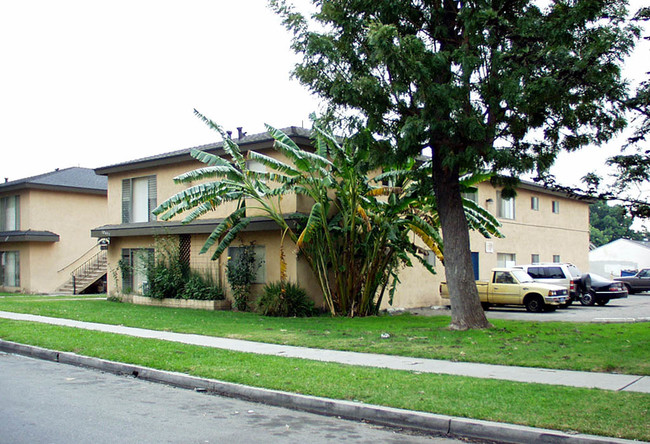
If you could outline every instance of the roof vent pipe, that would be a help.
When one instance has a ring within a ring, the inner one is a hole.
[[[228,138],[231,139],[232,137],[232,131],[226,131]]]
[[[238,139],[243,139],[246,135],[247,134],[243,131],[243,127],[237,127],[238,133]]]

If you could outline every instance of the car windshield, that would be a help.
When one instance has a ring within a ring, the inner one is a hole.
[[[533,278],[527,273],[524,270],[520,269],[515,269],[511,270],[511,272],[520,283],[522,283],[533,282]]]

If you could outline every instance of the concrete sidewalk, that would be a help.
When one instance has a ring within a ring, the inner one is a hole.
[[[243,352],[338,363],[352,365],[431,373],[456,375],[522,382],[634,392],[650,393],[650,377],[646,376],[585,372],[460,362],[365,353],[339,351],[254,342],[241,340],[152,330],[114,325],[87,322],[0,311],[0,318],[43,323],[145,338],[149,338]]]

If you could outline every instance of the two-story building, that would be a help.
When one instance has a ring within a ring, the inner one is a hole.
[[[13,181],[6,180],[0,184],[0,291],[36,293],[52,293],[62,289],[72,278],[72,274],[77,268],[99,253],[100,248],[90,234],[90,229],[106,220],[107,181],[105,177],[96,175],[93,169],[74,167],[54,171],[40,175]]]
[[[209,273],[220,280],[226,290],[225,265],[228,258],[237,255],[238,241],[214,262],[210,260],[211,254],[199,255],[198,251],[219,222],[234,210],[234,204],[225,205],[187,225],[181,224],[181,216],[169,221],[160,221],[151,213],[159,204],[186,187],[173,182],[173,177],[205,165],[190,157],[191,148],[95,169],[96,173],[108,177],[108,218],[105,224],[92,229],[92,236],[108,241],[109,294],[142,293],[146,285],[146,264],[155,250],[157,236],[172,237],[191,268]],[[574,263],[585,270],[588,265],[589,226],[588,204],[525,182],[519,186],[517,198],[501,199],[500,190],[487,183],[482,183],[470,197],[493,213],[503,224],[504,239],[485,239],[478,233],[470,234],[476,278],[487,278],[492,267],[520,263],[561,261]],[[433,277],[418,263],[402,271],[393,306],[405,308],[440,305],[439,284],[444,278],[444,270],[431,253],[430,259],[440,273]],[[256,278],[256,291],[265,283],[280,280],[279,262],[281,231],[272,221],[259,217],[240,237],[244,243],[255,241],[256,254],[262,265]],[[320,290],[307,264],[296,253],[295,245],[285,240],[288,279],[302,286],[318,304],[321,299]],[[273,139],[265,133],[236,139],[242,151],[253,150],[284,160],[273,148]],[[309,213],[309,203],[301,196],[285,196],[282,205],[283,214]],[[292,127],[282,130],[300,146],[310,148],[309,130]],[[221,142],[196,148],[218,155],[224,154]],[[120,264],[127,265],[132,272],[120,274]],[[265,168],[260,164],[248,168]]]

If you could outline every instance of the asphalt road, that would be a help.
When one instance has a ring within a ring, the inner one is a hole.
[[[356,443],[413,443],[444,444],[468,442],[444,438],[425,436],[364,424],[190,391],[144,381],[56,363],[0,353],[0,443],[14,444],[63,443],[256,443],[285,443],[304,442],[312,444],[337,442]]]
[[[558,309],[554,312],[534,313],[527,312],[524,307],[491,307],[486,313],[487,319],[500,319],[542,321],[589,322],[619,322],[650,321],[650,293],[643,293],[628,296],[628,298],[611,300],[606,306],[585,306],[574,302],[568,309]],[[409,309],[411,313],[422,315],[449,315],[449,310],[438,310],[427,308]]]

